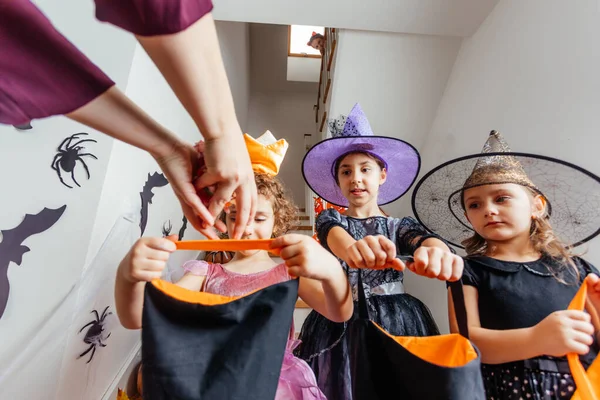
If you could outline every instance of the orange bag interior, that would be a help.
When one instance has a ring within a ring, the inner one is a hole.
[[[159,279],[155,279],[150,282],[156,288],[170,297],[183,302],[195,304],[208,305],[217,305],[226,304],[247,296],[258,291],[257,289],[242,296],[226,296],[204,292],[196,291],[192,291],[169,282]]]
[[[571,400],[600,400],[600,361],[598,357],[594,361],[587,371],[586,371],[581,363],[577,354],[568,354],[567,357],[571,371],[575,381],[577,389]],[[568,307],[569,310],[584,310],[587,296],[587,280],[580,288]]]
[[[453,334],[424,337],[395,336],[391,335],[378,325],[372,322],[375,326],[410,352],[423,360],[436,365],[446,367],[460,367],[465,365],[477,358],[477,353],[469,340],[458,334]]]

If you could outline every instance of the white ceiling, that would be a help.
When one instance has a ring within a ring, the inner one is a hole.
[[[214,19],[229,21],[266,23],[289,25],[295,24],[325,26],[350,29],[447,36],[467,37],[473,34],[495,6],[499,0],[329,0],[214,0]]]

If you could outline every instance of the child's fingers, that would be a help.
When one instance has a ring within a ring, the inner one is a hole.
[[[441,259],[441,269],[437,279],[447,281],[451,279],[458,280],[462,273],[462,271],[457,264],[457,257],[451,253],[447,252],[443,252]],[[454,276],[458,273],[455,272],[456,268],[460,270],[460,274],[458,274],[458,277]]]
[[[364,266],[364,261],[363,261],[359,251],[356,246],[357,245],[353,245],[347,248],[347,252],[348,264],[351,268],[363,268]]]
[[[427,250],[424,248],[420,247],[413,253],[413,260],[412,267],[414,272],[418,273],[424,270],[427,265],[428,265],[429,261],[429,256]]]
[[[375,262],[375,255],[371,249],[365,241],[359,241],[356,243],[356,247],[359,253],[359,259],[355,260],[358,265],[360,265],[360,268],[368,268],[374,266]]]
[[[296,244],[301,242],[302,238],[299,236],[303,236],[305,235],[293,234],[287,234],[274,239],[270,246],[271,249],[282,248]]]
[[[557,312],[568,318],[575,321],[583,321],[588,323],[592,320],[589,314],[583,311],[577,310],[565,310]]]
[[[386,255],[386,261],[391,262],[389,261],[396,260],[396,248],[395,244],[384,236],[379,236],[379,244],[381,248]]]
[[[594,340],[592,335],[577,331],[576,331],[572,333],[572,340],[573,340],[584,345],[589,346],[593,344]]]
[[[361,252],[365,260],[366,268],[374,268],[381,267],[385,264],[387,256],[385,252],[381,247],[378,237],[372,236],[367,236],[361,241],[361,245],[364,244],[365,246],[360,246]]]
[[[146,247],[157,250],[160,250],[169,252],[173,252],[177,250],[175,243],[169,239],[163,238],[152,237],[147,239],[145,243]]]
[[[169,258],[171,253],[167,251],[151,249],[146,249],[144,256],[145,259],[150,260],[155,260],[163,262],[166,262]]]
[[[452,273],[448,281],[453,282],[460,280],[463,274],[464,268],[464,262],[461,256],[453,256],[452,269]]]
[[[155,279],[160,279],[162,276],[162,272],[152,271],[140,271],[133,277],[138,281],[143,282],[147,282],[151,281]]]
[[[591,338],[591,335],[593,335],[595,331],[594,327],[591,323],[583,321],[576,320],[572,322],[572,329],[577,332],[588,336]]]
[[[165,239],[169,240],[173,242],[177,242],[179,238],[178,234],[172,234],[170,235],[165,237],[164,239]]]
[[[150,271],[163,271],[166,265],[165,261],[149,259],[148,259],[141,263],[139,270]]]
[[[291,259],[300,255],[303,250],[303,247],[299,244],[294,244],[292,245],[287,245],[279,248],[281,248],[281,249],[279,253],[279,257],[283,259],[285,261],[291,260]]]
[[[598,291],[600,291],[600,277],[599,277],[595,274],[592,273],[592,274],[587,275],[586,280],[589,286],[595,290]]]
[[[584,355],[588,353],[590,349],[588,345],[585,344],[575,340],[573,340],[569,342],[569,346],[570,352],[575,353],[580,355]]]
[[[291,276],[296,277],[313,278],[307,272],[303,266],[304,262],[304,257],[301,255],[299,255],[285,261],[285,263],[288,269],[288,272]]]
[[[407,267],[406,266],[402,261],[397,258],[394,258],[394,259],[388,262],[385,266],[387,268],[391,268],[400,271],[405,271],[403,270]]]

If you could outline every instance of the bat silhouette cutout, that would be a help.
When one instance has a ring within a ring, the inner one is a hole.
[[[179,231],[178,236],[178,240],[180,241],[183,239],[185,231],[187,227],[187,223],[188,221],[186,217],[184,216],[183,215],[182,222],[182,226]]]
[[[31,130],[32,128],[31,122],[28,122],[23,124],[17,125],[13,125],[14,128],[21,131],[27,130]]]
[[[152,204],[152,199],[154,196],[153,189],[157,187],[162,187],[168,184],[167,180],[162,173],[155,172],[153,175],[148,174],[148,178],[140,194],[141,202],[141,214],[140,223],[141,235],[143,236],[147,224],[148,218],[148,214],[149,204]]]
[[[0,243],[0,318],[2,317],[8,301],[10,287],[7,274],[9,265],[13,261],[16,265],[21,265],[23,255],[31,249],[21,244],[30,236],[43,232],[53,226],[61,217],[66,209],[66,205],[64,205],[57,209],[51,209],[45,208],[37,214],[33,215],[27,213],[22,222],[15,228],[7,230],[2,230],[2,240]]]

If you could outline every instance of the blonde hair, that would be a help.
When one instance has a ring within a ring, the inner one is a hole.
[[[277,237],[285,234],[297,226],[298,222],[297,214],[298,208],[291,199],[285,186],[275,177],[264,174],[255,174],[255,180],[258,194],[262,195],[271,201],[274,214],[274,218],[273,237]],[[219,217],[224,223],[226,220],[226,213],[222,212]]]
[[[529,238],[534,250],[557,261],[560,264],[564,266],[561,270],[565,268],[572,268],[579,281],[580,275],[579,271],[572,258],[579,255],[572,252],[572,248],[563,243],[555,234],[549,221],[548,209],[546,205],[542,217],[532,217]],[[489,252],[493,252],[494,249],[489,247],[486,241],[482,236],[475,232],[473,236],[460,242],[465,248],[467,255],[484,255]],[[528,187],[522,186],[532,198],[540,194],[536,191]],[[552,271],[555,277],[561,282],[566,283],[564,280],[558,277],[557,273],[563,271]]]

